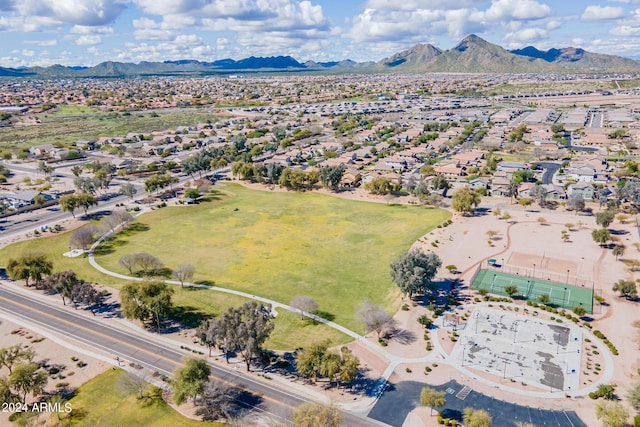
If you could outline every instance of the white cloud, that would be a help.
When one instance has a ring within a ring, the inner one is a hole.
[[[485,11],[475,13],[473,19],[481,21],[488,21],[492,22],[508,20],[535,20],[547,17],[551,15],[552,11],[548,5],[532,0],[493,0],[491,6]]]
[[[631,37],[635,37],[640,35],[640,27],[636,27],[628,25],[617,25],[610,30],[610,34],[618,36]]]
[[[596,5],[588,5],[581,16],[582,21],[586,21],[607,20],[616,19],[624,16],[626,11],[621,7],[602,6]]]
[[[507,33],[504,38],[508,41],[516,43],[528,43],[542,39],[547,38],[548,34],[546,30],[541,28],[527,28],[514,32]]]
[[[102,41],[101,36],[97,35],[83,35],[79,37],[79,38],[75,40],[75,44],[80,46],[87,45],[93,45],[100,44]]]
[[[174,38],[174,34],[170,31],[160,29],[145,28],[141,29],[134,30],[134,38],[138,40],[171,40]]]
[[[546,27],[547,30],[553,30],[557,29],[561,27],[563,23],[559,20],[551,20],[547,22]]]
[[[55,39],[52,39],[48,40],[26,40],[21,43],[29,45],[34,45],[46,47],[55,46],[57,45],[57,40]]]
[[[396,0],[369,0],[366,4],[365,8],[372,9],[393,9],[410,10],[423,9],[427,8],[437,10],[445,10],[462,9],[481,5],[487,2],[486,0],[432,0],[427,3],[423,0],[407,0],[400,2]]]
[[[11,10],[19,16],[32,17],[32,16],[49,18],[54,22],[65,24],[74,24],[90,26],[97,26],[109,24],[115,20],[122,12],[126,6],[122,0],[84,0],[80,1],[76,0],[3,0],[11,5]]]
[[[102,26],[91,26],[79,25],[75,25],[71,28],[70,33],[83,35],[90,34],[113,34],[114,31],[112,27]]]

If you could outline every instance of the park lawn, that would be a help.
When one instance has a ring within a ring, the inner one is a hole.
[[[447,211],[422,207],[353,201],[314,193],[274,192],[253,190],[234,184],[227,184],[212,200],[199,205],[168,207],[140,216],[132,228],[98,251],[97,261],[107,269],[128,274],[117,262],[122,255],[139,252],[148,252],[162,260],[169,269],[184,263],[195,265],[194,281],[236,289],[288,304],[295,295],[310,295],[317,301],[321,315],[360,333],[365,331],[354,315],[363,299],[368,299],[394,313],[400,306],[399,292],[389,276],[389,264],[409,248],[416,239],[450,217]],[[6,265],[8,259],[30,251],[44,251],[54,262],[54,271],[73,270],[83,279],[120,288],[125,282],[95,271],[84,257],[68,258],[61,255],[68,250],[70,232],[17,243],[0,251],[0,265]],[[267,347],[279,350],[291,350],[326,338],[334,345],[348,342],[350,338],[334,329],[300,320],[296,314],[281,311],[275,322],[276,327]],[[218,315],[228,307],[241,305],[245,298],[201,289],[181,289],[177,285],[173,300],[178,309],[174,318],[193,327],[201,318]]]
[[[0,250],[0,266],[6,265],[8,260],[29,252],[44,252],[53,262],[55,271],[73,270],[81,278],[88,281],[104,284],[119,289],[128,282],[101,273],[92,268],[85,257],[69,258],[61,255],[68,250],[70,233],[60,233],[25,241],[19,242]],[[203,319],[218,316],[229,307],[236,307],[245,303],[247,299],[239,296],[198,288],[174,286],[173,300],[175,307],[171,317],[182,323],[193,327],[198,325]],[[265,347],[275,350],[289,350],[310,345],[317,339],[328,339],[332,346],[348,342],[351,338],[328,326],[300,320],[298,316],[285,310],[281,310],[274,322],[275,327]]]
[[[191,206],[167,207],[139,217],[141,231],[120,237],[96,259],[107,269],[127,273],[117,262],[122,255],[140,252],[148,252],[163,261],[167,267],[174,268],[180,264],[193,264],[196,273],[193,281],[203,281],[287,303],[297,295],[310,295],[317,301],[320,310],[333,320],[355,331],[363,332],[363,326],[353,318],[362,300],[368,299],[390,311],[397,310],[400,302],[399,291],[390,278],[389,264],[407,250],[416,239],[451,217],[447,211],[419,206],[386,204],[355,201],[313,193],[259,191],[232,184],[226,184],[215,200]]]
[[[158,403],[145,407],[137,399],[135,393],[125,392],[119,389],[118,380],[126,371],[114,368],[95,377],[81,386],[69,401],[72,406],[72,412],[78,412],[73,418],[72,426],[83,427],[108,427],[112,426],[129,427],[221,427],[226,424],[193,420],[185,417],[163,402]]]
[[[96,114],[101,112],[98,109],[87,106],[75,105],[61,105],[57,106],[55,110],[50,113],[54,115],[77,114]]]

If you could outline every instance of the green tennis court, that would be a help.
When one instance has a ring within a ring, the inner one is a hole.
[[[478,290],[485,289],[490,293],[508,296],[504,289],[510,286],[518,287],[516,296],[539,303],[541,295],[548,295],[550,305],[571,310],[575,307],[581,306],[589,313],[593,313],[593,290],[585,287],[578,287],[555,282],[516,275],[509,274],[498,271],[484,269],[480,269],[471,284],[473,288]]]

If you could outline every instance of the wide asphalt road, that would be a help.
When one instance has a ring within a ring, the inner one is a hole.
[[[188,353],[172,346],[109,326],[107,320],[92,319],[74,312],[71,307],[66,308],[54,306],[27,297],[10,289],[7,285],[0,282],[0,310],[18,318],[22,318],[43,328],[64,336],[68,336],[87,344],[91,347],[99,349],[128,362],[132,361],[156,371],[169,375],[179,366],[181,358]],[[241,390],[240,403],[244,406],[261,412],[265,411],[274,415],[290,413],[291,409],[307,401],[301,396],[278,389],[276,385],[266,384],[247,375],[218,365],[211,364],[212,377],[230,383]],[[383,425],[375,421],[349,413],[344,413],[344,426],[360,426]]]

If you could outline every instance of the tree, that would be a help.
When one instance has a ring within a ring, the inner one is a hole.
[[[597,229],[592,231],[592,236],[593,240],[601,246],[604,246],[606,243],[611,238],[609,230],[607,228],[603,228],[601,229]]]
[[[410,298],[415,294],[436,291],[432,281],[442,263],[440,259],[436,254],[432,253],[427,254],[417,249],[413,249],[402,255],[390,265],[390,273],[392,278],[403,294]]]
[[[85,193],[89,194],[94,195],[99,187],[100,187],[100,183],[98,179],[91,177],[83,177],[79,176],[74,179],[74,184],[77,190],[81,193]]]
[[[420,402],[423,406],[427,406],[431,408],[431,415],[433,415],[433,409],[438,409],[443,407],[446,405],[446,401],[445,397],[447,392],[442,391],[438,391],[430,387],[422,387],[420,397]]]
[[[22,402],[26,404],[26,397],[29,393],[35,397],[42,393],[48,380],[48,377],[46,372],[40,369],[40,365],[34,362],[27,362],[16,365],[13,371],[9,376],[9,380],[12,388],[22,394]]]
[[[51,274],[53,268],[53,264],[44,253],[34,252],[36,253],[28,253],[15,259],[9,259],[6,267],[10,277],[16,280],[25,280],[26,286],[29,286],[29,280],[32,279],[36,284],[41,281],[45,275]]]
[[[390,194],[397,190],[393,183],[392,183],[390,179],[382,176],[378,176],[365,184],[364,188],[371,193],[377,195],[385,195]]]
[[[607,210],[601,212],[597,212],[596,215],[596,224],[597,224],[606,229],[613,221],[615,217],[615,212],[611,210],[607,209]]]
[[[640,412],[640,383],[636,383],[628,392],[626,396],[628,401],[631,406],[636,412]]]
[[[114,232],[118,227],[122,227],[124,229],[128,223],[134,220],[134,217],[130,213],[123,209],[114,211],[109,215],[102,219],[101,223],[102,233],[105,234]]]
[[[170,289],[166,283],[160,282],[145,282],[141,283],[131,283],[127,284],[122,288],[120,294],[123,317],[138,320],[145,322],[155,323],[157,327],[157,331],[160,332],[161,322],[162,318],[168,315],[173,306],[171,297],[174,289]]]
[[[432,188],[435,190],[444,190],[443,192],[443,196],[446,195],[447,189],[449,188],[449,184],[445,176],[443,175],[436,175],[431,181]]]
[[[20,397],[12,391],[10,381],[8,377],[0,377],[0,402],[7,403],[17,403],[20,401]]]
[[[533,203],[533,199],[529,198],[520,198],[517,203],[525,208],[529,206]]]
[[[124,195],[128,197],[133,200],[133,197],[137,194],[137,190],[135,186],[131,183],[126,183],[122,185],[118,191],[119,194]]]
[[[571,210],[575,210],[577,212],[583,211],[585,207],[585,202],[583,196],[580,194],[571,194],[567,200],[567,208]]]
[[[185,190],[184,197],[184,198],[191,199],[195,201],[197,199],[201,196],[200,192],[198,188],[189,188]]]
[[[202,404],[196,409],[196,415],[201,416],[204,421],[214,421],[222,419],[230,419],[235,411],[235,406],[234,401],[238,396],[239,390],[230,386],[222,381],[209,380],[205,385],[202,395]]]
[[[92,206],[97,206],[97,200],[93,194],[87,193],[80,193],[76,195],[77,202],[77,206],[82,208],[86,217],[88,214],[88,209]]]
[[[137,260],[135,254],[127,254],[122,256],[119,260],[119,264],[124,268],[126,268],[129,272],[129,274],[133,274],[133,272],[136,266]]]
[[[492,422],[492,417],[484,410],[467,407],[463,411],[463,421],[466,427],[490,427]]]
[[[547,191],[542,185],[534,185],[529,191],[529,195],[535,200],[536,200],[539,205],[539,206],[544,207],[546,203]]]
[[[621,296],[632,300],[636,299],[638,295],[636,283],[632,281],[620,279],[616,282],[612,288],[614,292],[619,292]]]
[[[259,304],[250,300],[236,310],[241,320],[237,332],[237,349],[240,353],[246,365],[247,371],[250,371],[250,367],[253,357],[260,353],[262,345],[269,337],[274,327],[273,320],[273,316],[271,312],[271,305],[267,305]]]
[[[141,269],[143,274],[146,276],[157,272],[163,268],[163,263],[159,259],[152,255],[147,253],[136,253],[135,256],[136,263]]]
[[[381,337],[381,333],[386,330],[394,327],[393,317],[382,308],[381,306],[372,304],[369,300],[364,300],[361,305],[360,309],[356,313],[356,318],[364,325],[367,332],[376,331],[379,340]]]
[[[612,254],[616,257],[616,261],[618,261],[618,258],[624,254],[625,250],[625,246],[623,245],[618,244],[616,245],[615,245],[612,251]]]
[[[217,319],[211,320],[202,324],[198,329],[198,336],[203,344],[211,348],[215,346],[224,350],[227,363],[229,360],[229,352],[238,351],[246,364],[247,371],[249,371],[253,357],[262,351],[262,346],[269,337],[274,327],[270,305],[258,304],[252,300],[239,307],[235,308],[231,307]]]
[[[626,422],[629,416],[627,409],[619,402],[603,401],[596,404],[596,415],[599,420],[602,420],[602,427],[624,427],[628,424]]]
[[[583,316],[586,314],[586,310],[584,307],[580,306],[575,306],[577,307],[573,307],[572,310],[577,316]]]
[[[180,264],[173,270],[172,274],[173,278],[179,280],[181,284],[181,287],[184,287],[184,282],[192,279],[194,275],[195,271],[194,267],[190,264]]]
[[[300,311],[302,320],[305,312],[309,313],[314,311],[318,309],[318,305],[312,297],[308,296],[296,296],[291,300],[290,305],[294,308]]]
[[[183,365],[174,371],[172,380],[173,390],[173,398],[177,405],[180,405],[192,397],[195,405],[197,397],[203,393],[205,386],[210,374],[210,368],[206,360],[199,358],[185,357],[183,360]]]
[[[144,391],[148,385],[147,379],[142,375],[138,375],[132,372],[126,372],[118,377],[118,387],[126,393],[132,392],[136,393],[139,400],[144,399]]]
[[[521,183],[516,180],[512,179],[509,184],[506,194],[510,199],[510,205],[512,202],[514,197],[517,197],[518,193],[518,190],[521,184]]]
[[[321,182],[325,188],[329,188],[336,192],[339,188],[339,185],[345,172],[345,168],[342,164],[337,166],[325,166],[320,168],[318,175]]]
[[[71,299],[74,305],[75,310],[79,304],[90,307],[101,304],[104,298],[102,294],[96,290],[96,289],[91,283],[81,280],[72,288]],[[91,310],[92,314],[95,315],[95,311],[92,307]]]
[[[304,378],[313,378],[313,383],[317,382],[319,376],[323,376],[329,379],[330,383],[335,382],[338,386],[342,382],[350,382],[356,379],[359,371],[360,360],[346,347],[342,347],[338,353],[328,351],[329,340],[322,341],[324,342],[312,344],[298,352],[296,360],[296,369],[299,375]]]
[[[302,349],[298,354],[296,360],[296,369],[299,375],[304,378],[313,378],[313,383],[317,382],[319,376],[327,355],[327,351],[329,343],[327,339],[319,343],[314,343],[307,347]]]
[[[468,188],[460,188],[453,193],[452,200],[452,208],[456,211],[461,213],[465,215],[472,213],[476,207],[480,204],[481,200],[481,196],[477,192],[473,191]]]
[[[518,293],[518,287],[514,285],[508,285],[510,286],[506,286],[504,290],[511,298]]]
[[[96,239],[97,230],[95,226],[91,225],[88,225],[83,227],[76,229],[71,236],[70,241],[70,246],[74,248],[81,248],[85,253]]]
[[[295,408],[293,415],[294,427],[339,427],[342,423],[343,419],[342,414],[339,408],[333,404],[311,403],[305,403]]]
[[[72,174],[77,177],[81,175],[83,171],[83,169],[81,166],[77,165],[76,165],[71,168],[71,170]]]
[[[74,218],[75,218],[74,210],[78,208],[78,201],[75,195],[70,194],[68,195],[64,195],[60,197],[59,202],[62,211],[71,213]]]
[[[21,363],[31,362],[35,354],[34,350],[25,348],[21,344],[17,344],[9,347],[0,348],[0,368],[6,367],[11,375],[14,365]]]
[[[52,274],[45,279],[43,281],[42,287],[48,292],[55,292],[59,293],[63,301],[63,304],[66,305],[66,299],[72,300],[73,288],[78,285],[81,281],[72,270],[67,271],[57,272]]]

